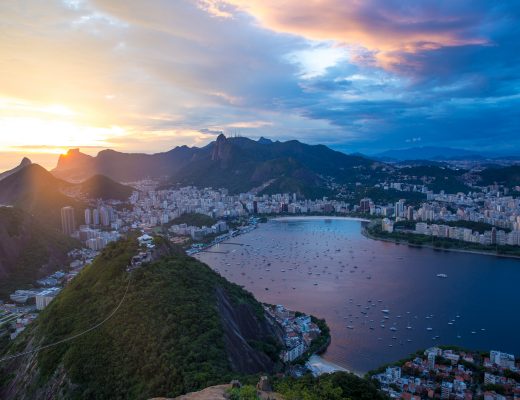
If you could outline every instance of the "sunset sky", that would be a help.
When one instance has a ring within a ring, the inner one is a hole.
[[[75,146],[92,155],[105,148],[131,152],[160,152],[181,144],[204,145],[221,132],[257,138],[263,136],[279,140],[298,139],[308,143],[322,143],[349,153],[359,151],[369,154],[392,148],[436,145],[519,154],[520,143],[520,1],[287,0],[60,0],[3,0],[0,5],[0,171],[16,165],[24,154],[50,168],[56,163],[57,155]]]

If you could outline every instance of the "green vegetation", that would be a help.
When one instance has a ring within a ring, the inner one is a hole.
[[[380,392],[379,392],[375,382],[367,379],[360,378],[353,374],[344,372],[335,372],[337,373],[323,375],[316,378],[309,374],[299,379],[289,378],[284,378],[275,383],[275,391],[283,395],[286,400],[343,400],[347,399],[366,400],[383,400],[388,398]]]
[[[299,198],[312,199],[310,200],[320,199],[324,197],[331,197],[335,194],[333,191],[314,182],[310,183],[300,178],[288,177],[282,177],[277,179],[262,191],[258,194],[262,195],[266,194],[271,195],[279,193],[296,193]]]
[[[381,188],[364,186],[356,188],[356,189],[353,201],[358,204],[361,199],[368,197],[377,204],[393,204],[401,199],[405,199],[407,204],[416,206],[426,200],[426,195],[419,192],[409,192],[399,191],[395,189],[391,189],[385,190]]]
[[[175,225],[186,224],[189,226],[193,226],[200,227],[205,226],[210,227],[216,223],[217,221],[213,218],[207,215],[198,213],[188,213],[180,216],[171,221],[168,225]]]
[[[59,263],[67,260],[66,253],[78,245],[77,241],[62,234],[53,228],[41,223],[29,214],[18,208],[0,207],[0,254],[3,254],[0,266],[0,274],[5,274],[4,278],[0,280],[0,298],[5,298],[16,289],[29,288],[36,280],[41,278],[47,273],[58,269],[64,265]],[[48,268],[41,268],[46,264]]]
[[[488,168],[483,171],[479,173],[481,180],[480,185],[492,185],[495,183],[501,184],[509,188],[520,185],[520,165],[515,165],[501,168]]]
[[[250,307],[258,318],[263,318],[263,309],[253,296],[238,286],[230,283],[202,263],[184,255],[164,258],[159,261],[138,269],[129,274],[126,268],[131,257],[137,250],[137,244],[132,240],[125,240],[108,246],[91,266],[84,269],[41,314],[37,321],[16,342],[11,351],[21,351],[31,343],[41,345],[54,342],[86,330],[106,318],[122,300],[128,285],[128,291],[124,301],[116,314],[99,328],[75,340],[41,351],[37,357],[38,373],[25,392],[30,393],[65,372],[67,378],[62,389],[67,399],[118,399],[149,398],[160,395],[172,397],[209,386],[229,381],[241,375],[231,371],[224,343],[224,335],[216,298],[217,288],[223,289],[233,305]]]
[[[417,184],[426,184],[429,189],[437,193],[443,190],[447,193],[453,193],[462,192],[466,193],[471,189],[462,182],[462,175],[467,171],[434,166],[419,166],[402,168],[398,171],[399,175],[406,179],[406,183]]]
[[[257,392],[255,387],[251,385],[245,385],[240,388],[233,388],[228,391],[229,397],[230,400],[256,400],[260,398],[257,396]]]

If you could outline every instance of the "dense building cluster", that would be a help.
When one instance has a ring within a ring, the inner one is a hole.
[[[443,399],[453,399],[470,400],[474,399],[495,400],[507,400],[520,398],[520,365],[513,355],[497,351],[492,351],[487,354],[451,349],[444,349],[433,347],[400,365],[387,367],[386,370],[373,376],[380,384],[382,389],[392,398],[413,400],[438,398]]]
[[[317,325],[313,323],[310,316],[302,314],[297,316],[295,312],[286,309],[283,305],[278,305],[274,306],[264,306],[267,313],[273,317],[278,324],[283,328],[284,334],[284,341],[285,349],[281,352],[281,357],[284,362],[291,362],[301,357],[309,348],[313,340],[320,336],[321,331]]]

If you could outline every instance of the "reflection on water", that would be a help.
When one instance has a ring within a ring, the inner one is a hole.
[[[270,221],[252,232],[232,239],[215,247],[220,253],[200,253],[197,257],[231,281],[243,286],[263,302],[282,304],[291,309],[298,310],[326,319],[332,331],[332,343],[323,358],[354,371],[363,372],[435,344],[453,344],[478,349],[496,349],[520,354],[520,343],[515,338],[520,329],[520,298],[515,292],[520,281],[520,261],[469,254],[444,252],[370,240],[361,235],[361,222],[341,219],[314,219],[308,220]],[[447,274],[447,278],[437,278],[438,273]]]

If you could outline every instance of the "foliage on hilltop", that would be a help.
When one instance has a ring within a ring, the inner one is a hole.
[[[192,258],[182,255],[167,257],[129,273],[125,269],[138,248],[133,240],[126,240],[108,246],[92,265],[84,269],[41,314],[35,324],[22,334],[12,351],[20,351],[32,345],[52,343],[84,331],[106,318],[124,298],[116,314],[97,329],[75,340],[39,352],[34,361],[36,374],[28,384],[14,377],[5,394],[0,389],[0,397],[10,398],[29,393],[37,396],[49,392],[49,387],[57,380],[65,382],[58,390],[67,399],[117,399],[148,398],[160,395],[172,397],[219,383],[224,383],[243,374],[232,369],[226,350],[223,325],[216,297],[217,290],[223,291],[237,309],[245,307],[259,318],[263,318],[263,309],[253,296],[238,286],[230,283],[205,265]],[[22,364],[9,364],[7,372],[16,373],[17,368],[24,368]],[[240,322],[232,321],[238,327]]]
[[[309,400],[320,400],[324,399],[333,400],[346,400],[350,399],[363,400],[383,400],[388,399],[383,393],[379,391],[376,383],[370,380],[362,378],[350,373],[344,372],[338,372],[331,374],[326,374],[319,377],[314,377],[309,374],[299,379],[287,378],[281,380],[275,383],[275,390],[283,395],[285,400],[298,400],[302,399]]]
[[[202,226],[210,227],[216,223],[217,221],[213,218],[207,215],[198,213],[187,213],[178,217],[171,221],[170,220],[170,225],[175,225],[186,224],[189,226],[203,227]]]
[[[491,185],[495,183],[501,184],[510,187],[516,186],[520,185],[520,165],[514,165],[506,167],[498,168],[488,168],[479,173],[481,180],[480,185]]]

